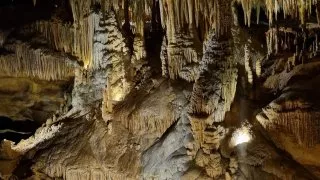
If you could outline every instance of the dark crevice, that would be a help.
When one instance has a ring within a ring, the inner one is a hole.
[[[12,178],[21,179],[26,179],[32,176],[33,174],[31,167],[33,164],[32,160],[26,159],[22,159],[19,163],[18,165],[12,174],[14,174],[10,177]]]
[[[1,141],[5,139],[10,140],[17,143],[18,142],[23,139],[26,139],[33,135],[35,133],[36,129],[40,127],[42,125],[34,121],[29,120],[21,121],[15,121],[9,118],[5,117],[0,117],[0,141]]]
[[[124,0],[124,20],[125,20],[123,25],[122,28],[123,33],[126,38],[128,49],[129,47],[130,53],[130,57],[133,53],[134,47],[133,49],[134,41],[134,35],[131,28],[129,12],[129,0]]]
[[[148,64],[153,70],[154,73],[159,74],[161,73],[161,58],[160,60],[161,47],[164,35],[164,32],[161,25],[160,13],[160,9],[159,2],[154,0],[153,2],[152,19],[151,25],[147,23],[145,30],[145,44],[147,56]]]
[[[32,0],[1,0],[0,5],[1,6],[0,13],[0,29],[12,29],[17,28],[40,19],[50,19],[54,11],[57,11],[57,5],[57,1],[37,1],[37,5],[35,6],[33,5]]]

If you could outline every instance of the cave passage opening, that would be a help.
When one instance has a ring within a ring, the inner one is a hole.
[[[41,125],[35,121],[30,120],[16,121],[11,119],[7,117],[0,116],[0,141],[2,141],[5,139],[12,141],[16,143],[20,142],[22,139],[26,139],[33,135],[35,132]]]

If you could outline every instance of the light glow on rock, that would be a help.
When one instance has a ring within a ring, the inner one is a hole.
[[[241,132],[236,136],[235,141],[235,145],[236,145],[248,142],[251,140],[251,136],[247,133],[245,132]]]
[[[249,126],[243,125],[242,127],[236,130],[235,131],[232,136],[231,140],[231,144],[232,146],[236,146],[240,144],[247,143],[251,141],[252,137],[251,131]]]

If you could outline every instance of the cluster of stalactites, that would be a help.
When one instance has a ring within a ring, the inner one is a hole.
[[[129,13],[128,14],[129,19],[126,20],[130,22],[133,31],[143,36],[144,27],[145,23],[149,18],[152,14],[152,10],[153,0],[136,0],[132,1],[126,0],[70,0],[70,4],[75,24],[78,24],[91,12],[92,8],[95,4],[101,4],[102,12],[105,13],[110,11],[114,11],[120,24],[124,23],[126,21],[125,17],[125,13]],[[128,6],[126,10],[126,3],[128,3]]]
[[[238,0],[236,1],[242,4],[242,6],[244,14],[244,18],[245,24],[249,26],[250,28],[251,22],[251,17],[252,9],[255,8],[256,10],[257,23],[259,23],[260,10],[261,4],[261,0]]]
[[[237,2],[241,3],[243,8],[245,20],[245,23],[249,26],[250,26],[251,18],[251,12],[253,8],[255,8],[257,13],[257,22],[259,22],[260,11],[260,7],[265,7],[266,9],[266,13],[269,20],[269,24],[273,24],[274,18],[277,20],[278,15],[282,9],[285,18],[289,16],[292,18],[299,18],[301,23],[301,24],[305,24],[306,20],[306,15],[308,16],[310,15],[312,10],[312,6],[317,4],[319,0],[237,0]]]
[[[284,51],[293,53],[293,57],[302,61],[303,57],[304,56],[308,58],[312,58],[316,56],[319,52],[318,34],[317,32],[318,28],[309,27],[305,30],[294,30],[291,28],[279,27],[281,28],[270,28],[266,33],[266,41],[267,43],[268,55],[275,55],[279,53]]]
[[[54,55],[45,51],[41,49],[33,49],[27,44],[18,44],[14,46],[13,45],[12,49],[16,54],[11,54],[4,56],[0,56],[0,76],[17,77],[26,77],[35,78],[43,80],[67,80],[73,76],[73,68],[71,64],[67,62],[71,61],[66,57]]]
[[[38,21],[32,26],[35,30],[39,32],[50,42],[52,47],[57,50],[62,52],[69,53],[77,57],[84,62],[85,67],[86,67],[92,64],[93,54],[92,55],[93,49],[93,39],[95,19],[92,14],[82,20],[81,24],[76,27],[69,24],[64,24],[59,22],[49,21]]]
[[[73,18],[73,19],[76,24],[81,23],[82,20],[90,13],[92,5],[93,5],[94,0],[69,0],[71,9],[72,10]]]
[[[268,55],[275,54],[282,50],[293,50],[294,48],[295,47],[291,47],[295,44],[294,40],[295,41],[297,35],[295,31],[294,31],[290,28],[270,28],[266,33],[266,41],[267,43]]]
[[[309,17],[310,13],[311,15],[312,5],[316,5],[318,2],[318,0],[276,0],[278,1],[270,0],[265,0],[266,7],[268,12],[267,14],[269,19],[269,21],[270,25],[273,21],[273,14],[277,20],[277,16],[281,9],[283,10],[284,17],[285,19],[288,15],[289,16],[293,18],[299,18],[301,22],[301,24],[305,24],[306,16],[307,14]]]
[[[143,35],[145,24],[146,21],[150,21],[150,17],[152,16],[152,11],[153,11],[152,7],[154,2],[151,1],[153,0],[134,0],[131,5],[130,9],[132,20],[135,23],[136,33]]]
[[[161,0],[160,5],[161,21],[163,28],[167,30],[167,34],[169,39],[174,37],[175,33],[180,31],[182,29],[187,25],[189,29],[201,28],[202,34],[207,35],[210,30],[215,29],[217,34],[224,34],[230,28],[228,21],[230,21],[230,17],[226,14],[231,11],[231,3],[227,0],[165,0]]]

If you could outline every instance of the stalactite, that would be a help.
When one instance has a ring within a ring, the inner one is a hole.
[[[136,27],[136,31],[140,36],[144,36],[144,30],[145,22],[149,20],[151,16],[152,12],[151,12],[153,0],[142,0],[128,1],[128,10],[125,9],[125,0],[70,0],[70,5],[72,10],[73,16],[75,23],[79,24],[91,11],[92,6],[97,3],[102,6],[102,12],[104,13],[108,12],[113,11],[119,19],[121,24],[123,20],[125,20],[124,14],[128,12],[130,23],[134,23]]]
[[[268,55],[275,54],[279,53],[280,51],[289,50],[293,50],[295,49],[291,46],[294,44],[295,44],[296,38],[296,32],[291,29],[292,28],[286,28],[283,27],[279,28],[270,28],[266,33],[266,39],[268,51]]]
[[[167,34],[169,39],[174,39],[174,35],[187,24],[191,29],[196,27],[203,28],[202,33],[203,31],[204,36],[208,34],[211,30],[215,29],[217,34],[223,34],[227,32],[229,28],[227,21],[231,18],[225,13],[230,7],[230,2],[226,0],[178,0],[174,1],[168,0],[160,0],[160,6],[161,18],[163,27],[167,29]]]
[[[251,12],[253,7],[253,3],[256,3],[252,0],[237,0],[241,2],[244,14],[244,18],[245,24],[249,26],[250,28],[251,20]]]
[[[241,3],[244,14],[244,18],[245,24],[249,26],[250,28],[251,22],[251,15],[252,9],[255,9],[256,11],[257,24],[259,23],[260,9],[262,5],[261,4],[261,0],[237,0],[238,3]]]
[[[131,13],[132,21],[136,23],[137,31],[139,35],[143,36],[144,32],[144,26],[146,21],[151,19],[152,13],[152,9],[153,1],[151,0],[136,0],[132,2],[131,9]]]
[[[77,26],[73,26],[69,24],[63,24],[59,22],[49,21],[39,21],[32,25],[31,24],[31,28],[39,32],[50,42],[52,47],[59,51],[70,53],[75,56],[79,57],[84,63],[85,67],[92,65],[93,55],[93,38],[94,30],[95,18],[93,14],[92,14],[85,18],[84,18],[82,22]]]
[[[206,174],[210,177],[214,177],[216,178],[222,174],[223,169],[221,165],[221,156],[217,151],[220,147],[221,138],[222,139],[226,136],[227,130],[221,126],[211,126],[206,124],[206,120],[200,117],[189,116],[191,126],[196,145],[199,149],[195,157],[195,163],[199,166],[205,168]]]
[[[284,16],[285,19],[288,15],[292,18],[299,18],[302,25],[306,23],[306,15],[309,16],[311,15],[311,10],[313,5],[317,5],[318,1],[319,0],[263,0],[265,6],[267,10],[267,14],[269,21],[270,26],[274,20],[274,16],[277,20],[278,13],[280,13],[280,10],[283,10]],[[236,1],[241,3],[243,8],[245,20],[245,22],[249,27],[250,25],[250,21],[252,8],[255,8],[257,11],[257,18],[259,17],[259,13],[261,4],[261,0],[238,0]]]
[[[74,72],[73,70],[73,66],[70,59],[68,57],[59,55],[55,55],[51,52],[49,52],[45,49],[33,49],[30,45],[23,43],[19,43],[12,45],[7,45],[8,49],[15,52],[15,54],[0,56],[0,62],[1,76],[27,77],[36,78],[46,80],[66,80],[72,77]]]
[[[205,120],[204,119],[191,116],[189,116],[191,126],[194,138],[195,138],[195,142],[199,143],[198,145],[199,147],[203,144],[204,140],[203,134],[206,128]]]
[[[93,6],[93,1],[95,0],[70,0],[70,5],[72,12],[74,21],[76,24],[81,23],[81,22],[90,12],[92,4]]]
[[[135,65],[135,70],[137,71],[146,63],[145,59],[146,57],[146,53],[144,40],[142,36],[140,36],[136,35],[134,39],[133,46],[133,56],[131,58],[131,63],[134,67]]]
[[[317,56],[318,52],[318,35],[315,31],[318,27],[311,26],[307,26],[306,30],[300,29],[294,30],[291,28],[282,27],[276,28],[270,28],[266,33],[266,38],[268,53],[268,55],[277,55],[284,52],[288,53],[292,53],[292,55],[288,60],[288,64],[297,65],[297,62],[302,63],[306,61],[307,59],[311,59]]]
[[[277,33],[277,30],[275,29],[271,29],[267,32],[266,37],[268,53],[269,55],[274,52],[277,53],[278,51]]]
[[[230,11],[231,11],[231,2],[223,0],[206,0],[202,1],[196,0],[190,0],[186,1],[180,0],[175,1],[165,0],[160,1],[160,14],[163,28],[166,30],[166,34],[167,44],[166,49],[162,49],[162,53],[167,54],[167,62],[162,61],[164,75],[167,71],[170,78],[175,79],[178,77],[182,78],[188,81],[193,81],[197,79],[198,73],[194,73],[194,70],[199,63],[202,54],[201,43],[207,39],[207,35],[215,31],[216,36],[224,36],[226,37],[230,35],[230,28],[231,26],[230,19],[232,19]]]
[[[294,18],[299,18],[301,22],[301,24],[305,24],[305,20],[306,20],[305,14],[307,14],[309,16],[311,13],[311,6],[316,4],[319,2],[316,0],[285,0],[275,1],[267,0],[266,2],[266,6],[268,10],[268,12],[269,22],[272,23],[273,19],[272,17],[274,13],[276,17],[281,8],[282,9],[284,13],[284,16],[290,16]]]

